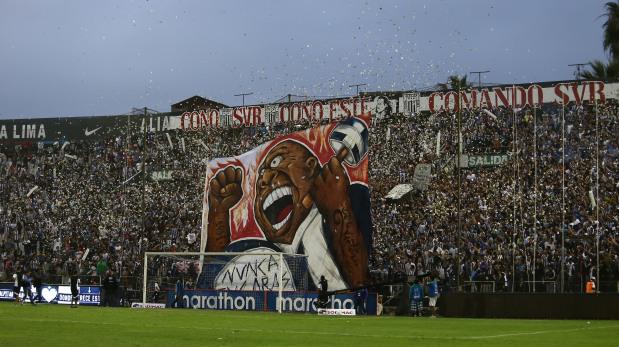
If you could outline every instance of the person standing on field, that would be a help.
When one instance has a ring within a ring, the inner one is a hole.
[[[439,292],[438,281],[435,275],[433,274],[431,278],[430,282],[428,282],[428,289],[429,305],[431,309],[433,318],[436,318],[436,306],[437,300],[439,296]]]
[[[111,270],[107,270],[107,272],[102,284],[104,292],[103,295],[103,301],[101,302],[101,306],[115,306],[114,301],[118,284],[116,279],[113,274]]]
[[[20,275],[17,273],[16,273],[12,276],[14,281],[13,292],[14,302],[17,304],[21,303],[20,302],[19,291],[20,293],[20,278],[19,280]]]
[[[317,308],[326,308],[329,302],[328,287],[328,281],[325,277],[321,275],[319,283],[320,288],[318,299],[316,304]]]
[[[171,306],[174,307],[179,308],[183,308],[184,306],[183,300],[184,292],[184,286],[182,278],[178,278],[176,283],[175,290],[175,299]]]
[[[157,281],[155,281],[154,285],[153,302],[155,302],[155,303],[159,302],[160,291],[160,287]]]
[[[73,308],[77,308],[79,303],[79,292],[80,280],[76,273],[74,273],[71,277],[70,283],[71,289],[71,296],[72,294],[71,303],[71,307]]]
[[[366,306],[367,292],[367,288],[360,288],[362,289],[358,289],[355,293],[355,297],[354,301],[355,309],[357,315],[363,315],[367,314]]]
[[[36,270],[33,276],[33,286],[35,287],[36,293],[35,300],[38,304],[42,302],[42,275],[40,270]]]
[[[24,291],[24,295],[22,299],[22,305],[24,301],[25,302],[26,297],[28,297],[32,305],[35,305],[35,301],[33,297],[32,290],[31,291],[32,281],[31,274],[29,271],[28,273],[24,273],[22,276],[22,287]]]
[[[422,311],[424,294],[423,287],[419,283],[419,281],[416,277],[413,284],[410,288],[409,293],[410,313],[412,316],[416,316],[421,317],[422,315]]]

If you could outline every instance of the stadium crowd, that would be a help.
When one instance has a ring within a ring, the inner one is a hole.
[[[457,169],[458,147],[458,114],[441,113],[408,117],[398,113],[374,119],[370,132],[370,183],[374,232],[370,267],[375,281],[380,282],[434,272],[443,283],[443,287],[470,290],[523,291],[559,291],[563,243],[565,252],[565,290],[583,291],[586,280],[599,274],[602,291],[616,291],[619,278],[619,142],[618,106],[611,102],[598,107],[546,105],[539,109],[496,109],[491,112],[461,111],[462,154],[510,154],[509,160],[497,166]],[[174,131],[112,138],[96,142],[6,145],[0,147],[0,281],[7,281],[16,270],[32,269],[49,283],[66,282],[75,270],[88,282],[98,283],[107,271],[112,271],[126,288],[140,288],[144,251],[198,251],[202,209],[203,177],[208,159],[238,155],[280,135],[317,125],[305,120],[275,125],[243,128],[209,128],[196,132]],[[431,180],[424,190],[415,189],[397,200],[384,198],[395,185],[412,182],[417,164],[431,164]],[[148,172],[169,172],[171,180],[141,175],[145,163]],[[565,164],[562,159],[562,114],[565,120]],[[563,165],[565,165],[565,190],[561,191]],[[596,141],[596,113],[598,121],[599,141]],[[178,269],[172,267],[166,270],[170,276]],[[564,200],[566,213],[560,213]],[[600,163],[596,173],[596,157]],[[595,187],[599,176],[599,192]],[[596,268],[598,254],[600,269]]]

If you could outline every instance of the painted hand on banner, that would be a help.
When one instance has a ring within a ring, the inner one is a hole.
[[[349,206],[348,190],[350,182],[342,164],[348,153],[348,149],[344,147],[322,167],[314,181],[313,188],[311,192],[313,200],[318,208],[323,214],[327,214],[339,208],[344,204]]]
[[[210,184],[209,195],[210,207],[216,211],[222,210],[226,212],[240,200],[243,194],[242,187],[242,172],[241,168],[229,166],[223,170],[219,171],[217,175],[211,180]]]
[[[220,171],[212,178],[210,182],[208,200],[209,198],[208,226],[208,230],[206,250],[212,252],[223,251],[230,242],[229,212],[230,208],[237,204],[243,195],[242,184],[243,174],[241,168],[229,166]]]
[[[335,258],[340,268],[344,277],[350,288],[357,288],[368,284],[369,274],[367,270],[368,256],[363,236],[358,227],[349,196],[349,188],[350,182],[342,163],[348,154],[348,149],[344,147],[322,167],[314,182],[312,197],[319,211],[326,219],[328,226],[327,232],[332,240]]]

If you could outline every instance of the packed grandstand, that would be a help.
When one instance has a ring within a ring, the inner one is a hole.
[[[387,96],[388,113],[366,105],[372,116],[369,131],[369,183],[373,229],[369,265],[372,284],[393,283],[431,272],[439,277],[443,290],[523,292],[584,292],[586,282],[595,276],[601,292],[617,291],[619,276],[619,146],[618,103],[608,92],[604,101],[594,98],[595,102],[569,99],[567,103],[545,100],[543,104],[497,105],[483,109],[476,107],[434,107],[433,112],[403,106],[403,97]],[[329,117],[311,119],[300,117],[269,123],[263,121],[237,126],[222,123],[188,131],[180,127],[153,126],[152,120],[162,115],[142,114],[115,117],[129,122],[151,119],[148,131],[118,122],[114,131],[101,130],[96,138],[53,138],[52,129],[44,129],[43,139],[38,128],[23,136],[29,129],[6,125],[4,138],[0,138],[0,282],[8,282],[15,271],[31,270],[41,274],[47,283],[68,283],[71,272],[77,269],[83,283],[98,284],[107,269],[113,270],[126,289],[141,290],[144,251],[200,252],[205,171],[210,159],[237,156],[277,137],[331,122]],[[172,286],[180,271],[196,279],[196,267],[167,264],[161,269],[148,269],[170,280],[165,284]],[[444,95],[436,93],[425,98],[438,103]],[[430,167],[425,178],[418,167]],[[375,100],[377,94],[367,93],[368,100]],[[183,122],[190,118],[174,113]],[[71,129],[71,118],[62,120]]]

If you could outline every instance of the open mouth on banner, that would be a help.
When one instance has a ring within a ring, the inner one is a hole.
[[[292,214],[293,206],[292,190],[291,187],[278,187],[268,195],[263,204],[263,210],[266,217],[276,231],[281,229],[290,219]]]

